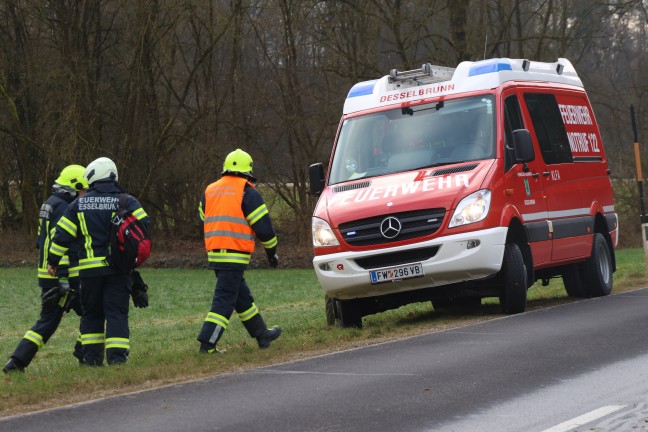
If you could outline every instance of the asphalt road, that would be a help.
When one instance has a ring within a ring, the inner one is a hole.
[[[571,430],[632,431],[648,428],[648,290],[644,290],[576,302],[450,330],[274,366],[220,376],[165,388],[116,397],[0,420],[0,431],[62,431],[218,431],[519,431],[562,432]]]

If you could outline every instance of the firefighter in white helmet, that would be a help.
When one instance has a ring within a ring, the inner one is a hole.
[[[221,179],[207,186],[199,206],[199,215],[204,224],[204,237],[209,263],[209,268],[214,270],[217,279],[211,308],[205,319],[201,330],[197,338],[200,343],[199,353],[220,353],[216,345],[230,323],[231,314],[235,311],[251,337],[257,340],[259,348],[268,348],[273,340],[277,339],[281,333],[281,328],[276,326],[268,329],[255,304],[244,275],[255,247],[255,236],[259,240],[265,249],[270,265],[274,268],[278,266],[277,247],[277,238],[266,206],[261,195],[252,184],[256,180],[253,174],[253,162],[251,156],[243,150],[237,149],[226,156]]]
[[[128,315],[131,282],[131,274],[122,272],[109,264],[110,229],[112,216],[119,209],[120,195],[125,194],[124,190],[117,184],[118,174],[115,163],[110,158],[102,157],[90,162],[85,171],[84,176],[89,184],[88,192],[70,205],[58,224],[50,249],[48,270],[53,271],[60,265],[60,259],[74,242],[80,240],[85,246],[79,250],[80,276],[82,286],[81,299],[83,310],[80,327],[83,358],[85,364],[91,366],[102,366],[105,357],[109,365],[119,364],[127,361],[130,350]],[[136,198],[126,193],[125,207],[138,219],[148,224],[149,217]]]

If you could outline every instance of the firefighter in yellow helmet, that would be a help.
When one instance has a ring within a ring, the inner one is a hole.
[[[226,156],[221,179],[207,186],[203,197],[199,205],[199,215],[204,224],[204,236],[210,269],[214,270],[217,278],[211,307],[197,338],[200,343],[199,353],[220,353],[216,346],[223,333],[229,327],[231,314],[235,311],[251,337],[257,340],[259,348],[268,348],[271,342],[280,336],[281,328],[276,326],[268,329],[261,316],[244,277],[244,272],[248,267],[251,255],[255,249],[255,236],[264,247],[271,267],[276,268],[278,264],[277,250],[277,239],[267,208],[261,195],[251,182],[257,181],[253,175],[253,161],[250,155],[239,148]]]
[[[39,214],[39,225],[36,246],[39,250],[38,283],[41,289],[42,303],[40,318],[23,337],[3,369],[4,373],[24,370],[31,362],[40,348],[44,346],[57,329],[65,312],[73,310],[81,317],[81,311],[79,295],[78,245],[70,249],[67,254],[62,260],[62,264],[54,276],[49,275],[47,269],[48,248],[51,241],[57,223],[64,213],[69,204],[75,200],[79,194],[84,194],[88,186],[87,180],[83,177],[85,167],[78,165],[71,165],[64,168],[54,183],[52,189],[52,195],[42,204]],[[73,354],[77,359],[81,360],[81,342],[77,340]]]

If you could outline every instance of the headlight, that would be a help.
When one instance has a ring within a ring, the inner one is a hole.
[[[491,198],[491,194],[490,190],[485,189],[476,192],[462,199],[451,218],[449,225],[449,228],[465,225],[483,220],[487,216],[490,206]]]
[[[320,218],[312,217],[312,230],[313,244],[315,247],[332,246],[338,246],[339,243],[335,235],[327,222]]]

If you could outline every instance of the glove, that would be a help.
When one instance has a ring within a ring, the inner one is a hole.
[[[69,293],[70,289],[68,281],[65,279],[59,279],[58,285],[54,287],[42,294],[42,308],[50,308],[56,306],[59,302],[65,295]]]
[[[268,258],[269,265],[273,268],[277,267],[279,262],[278,260],[278,256],[276,253],[276,247],[271,247],[273,248],[269,248],[265,249],[266,254]]]
[[[80,293],[76,290],[71,288],[68,293],[65,303],[63,307],[66,313],[71,310],[75,310],[74,311],[80,318],[83,314],[81,304]]]
[[[147,291],[148,291],[148,287],[143,280],[139,272],[134,270],[132,273],[132,277],[131,296],[133,303],[136,308],[145,308],[149,306],[149,301]]]

